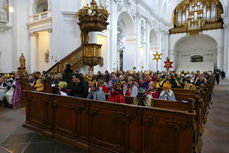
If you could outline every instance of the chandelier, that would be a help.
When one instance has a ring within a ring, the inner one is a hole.
[[[186,33],[188,33],[192,35],[195,35],[200,33],[210,27],[214,28],[214,26],[217,27],[221,27],[221,25],[219,26],[220,25],[209,26],[209,24],[214,24],[218,22],[220,18],[222,13],[222,9],[219,6],[219,1],[217,0],[185,0],[180,4],[178,5],[175,12],[174,19],[175,28],[179,28],[183,27]]]

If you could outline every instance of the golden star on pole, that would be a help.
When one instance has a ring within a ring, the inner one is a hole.
[[[155,62],[158,62],[158,60],[161,60],[161,55],[163,54],[159,54],[157,51],[156,54],[153,54],[154,58],[152,59],[157,61]]]

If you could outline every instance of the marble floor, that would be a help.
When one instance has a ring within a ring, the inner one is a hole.
[[[23,108],[18,109],[14,110],[0,107],[0,153],[53,153],[83,153],[83,151],[71,147],[57,142],[51,139],[42,136],[34,132],[29,130],[22,127],[22,125],[25,120],[25,109]],[[214,102],[212,106],[209,114],[207,123],[205,127],[205,132],[203,136],[203,144],[202,153],[229,153],[229,80],[225,80],[220,83],[221,84],[216,86],[214,91],[213,98]]]
[[[211,107],[208,117],[207,124],[205,125],[205,129],[203,137],[203,144],[202,153],[229,153],[229,81],[227,80],[223,80],[225,81],[221,81],[220,85],[216,85],[215,88],[213,96],[213,104]]]

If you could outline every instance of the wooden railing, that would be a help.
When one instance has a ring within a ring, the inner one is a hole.
[[[70,64],[72,69],[74,72],[79,70],[84,64],[83,59],[83,54],[84,54],[83,50],[83,46],[80,47],[68,55],[58,62],[47,71],[48,73],[53,72],[58,72],[62,73],[65,69],[67,64]]]
[[[195,137],[196,124],[195,119],[196,114],[194,110],[188,111],[188,108],[186,104],[181,104],[182,108],[178,107],[174,101],[170,103],[170,109],[164,108],[163,103],[158,101],[156,107],[150,108],[143,107],[126,104],[121,104],[83,99],[80,99],[72,97],[66,97],[50,94],[25,91],[26,103],[26,122],[24,126],[31,129],[61,141],[81,148],[94,153],[155,153],[193,153],[193,145]]]

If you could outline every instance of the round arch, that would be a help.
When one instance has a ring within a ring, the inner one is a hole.
[[[180,37],[172,44],[171,49],[175,51],[177,46],[177,44],[178,44],[189,37],[193,37],[194,36],[187,35],[183,35]],[[214,37],[209,34],[201,34],[197,36],[199,36],[206,37],[214,41],[217,45],[217,46],[221,46],[219,45],[220,41],[219,43],[220,40],[216,40]]]
[[[151,29],[150,32],[150,41],[151,47],[158,47],[159,43],[159,41],[157,33],[154,29]]]
[[[48,0],[32,0],[30,10],[31,15],[36,14],[41,12],[37,12],[37,8],[39,4],[44,3],[45,3],[46,6],[47,4],[47,10],[49,8],[48,5],[48,3],[49,5]]]
[[[126,33],[134,33],[135,29],[134,28],[134,22],[130,14],[124,11],[125,12],[120,12],[120,14],[118,16],[118,22],[123,21],[124,25],[125,25],[125,29]]]

